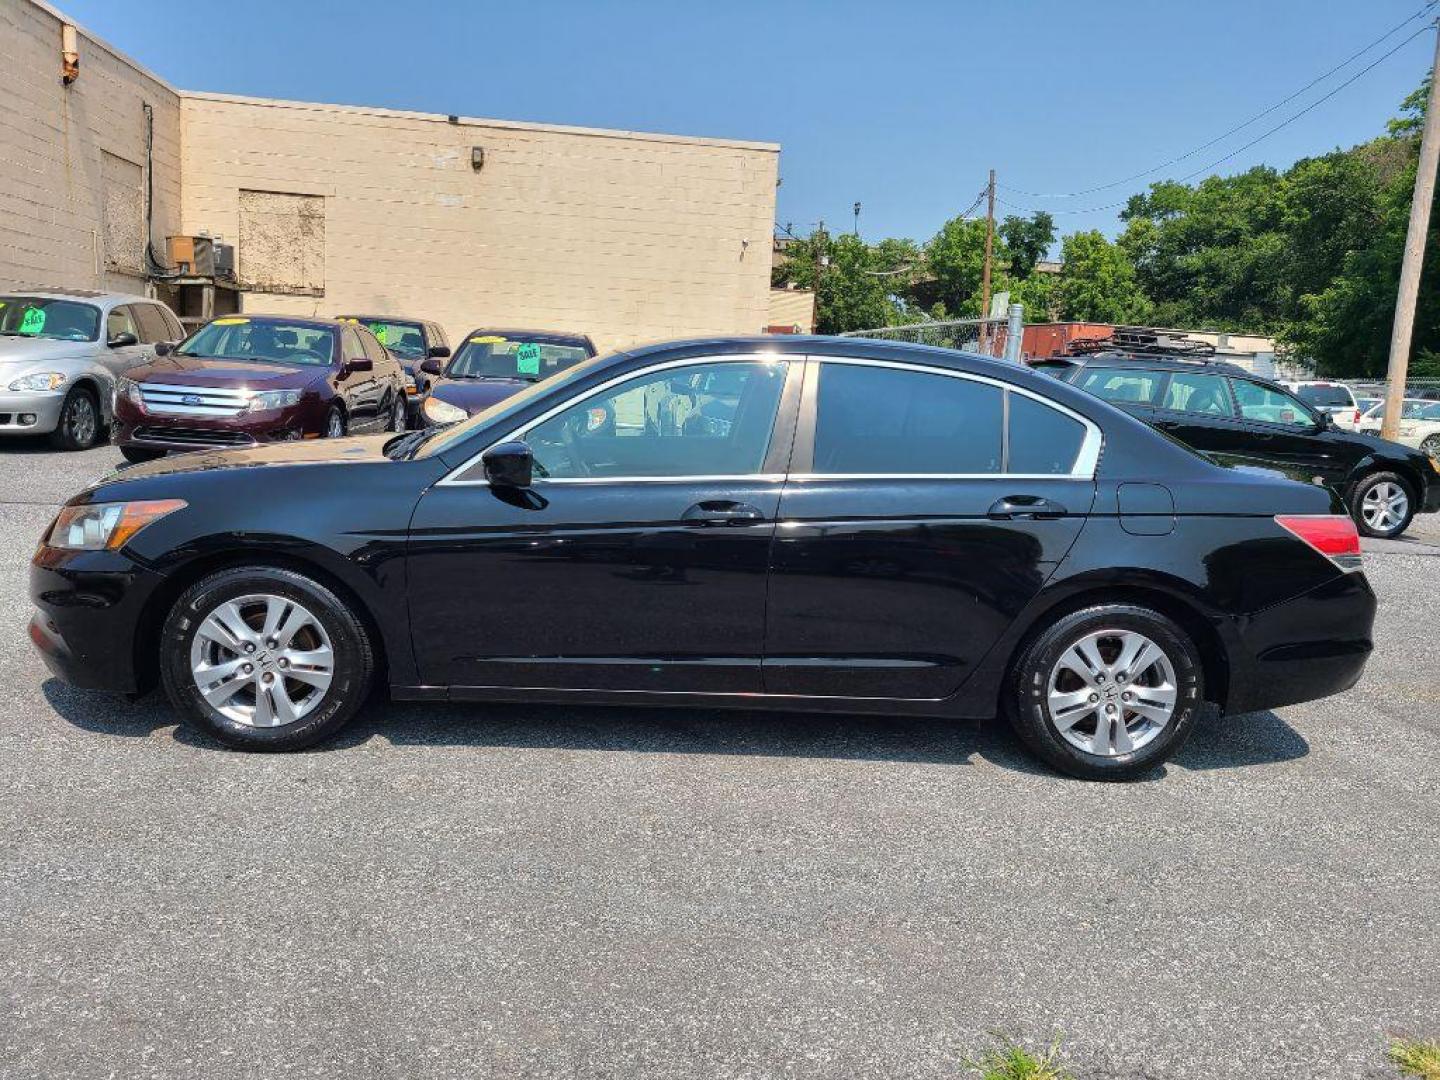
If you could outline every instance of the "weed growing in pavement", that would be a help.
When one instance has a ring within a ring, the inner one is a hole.
[[[1063,1063],[1060,1056],[1060,1039],[1056,1039],[1042,1051],[1031,1051],[1001,1032],[991,1032],[1001,1046],[984,1052],[977,1058],[966,1059],[965,1066],[980,1074],[982,1080],[1074,1080],[1074,1076]]]
[[[1403,1037],[1394,1037],[1387,1052],[1388,1058],[1399,1070],[1402,1075],[1421,1078],[1421,1080],[1440,1080],[1440,1040],[1421,1040]]]

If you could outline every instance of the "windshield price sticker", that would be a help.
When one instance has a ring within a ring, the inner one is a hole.
[[[28,308],[24,312],[18,328],[19,333],[25,335],[36,335],[43,332],[47,317],[44,308]]]
[[[381,323],[373,323],[368,327],[372,333],[382,345],[388,345],[388,325]]]
[[[469,342],[475,344],[487,344],[491,345],[498,344],[504,344],[507,339],[502,336],[483,335],[469,338]]]
[[[213,320],[213,325],[237,325],[246,324],[250,321],[248,318],[227,317]]]
[[[532,342],[527,342],[520,345],[516,353],[517,373],[522,374],[532,374],[537,376],[540,372],[541,350],[539,344]]]

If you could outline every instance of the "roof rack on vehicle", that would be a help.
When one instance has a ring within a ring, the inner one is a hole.
[[[1177,334],[1148,328],[1118,327],[1109,336],[1102,338],[1078,338],[1068,343],[1065,349],[1066,356],[1083,356],[1106,352],[1117,352],[1136,355],[1173,357],[1179,359],[1208,360],[1216,354],[1216,346],[1208,342],[1191,340],[1183,334]]]

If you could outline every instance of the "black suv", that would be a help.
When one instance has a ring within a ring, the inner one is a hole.
[[[1440,510],[1440,467],[1427,455],[1376,436],[1339,430],[1331,421],[1280,386],[1233,365],[1191,358],[1110,351],[1085,356],[1045,358],[1032,366],[1106,400],[1225,464],[1277,467],[1297,477],[1326,484],[1341,495],[1364,535],[1394,539],[1405,531],[1415,513]]]

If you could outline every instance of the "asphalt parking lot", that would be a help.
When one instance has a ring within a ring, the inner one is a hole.
[[[1035,767],[998,726],[670,711],[374,705],[338,744],[296,756],[241,756],[179,728],[158,695],[134,704],[73,691],[50,679],[26,638],[25,562],[58,503],[120,459],[110,448],[70,456],[0,445],[0,845],[0,1077],[20,1077],[956,1077],[992,1028],[1039,1040],[1062,1034],[1082,1077],[1381,1077],[1386,1033],[1440,1034],[1440,527],[1431,519],[1410,540],[1374,546],[1366,569],[1382,601],[1377,652],[1359,688],[1318,704],[1206,722],[1164,776],[1120,787],[1069,780]]]

